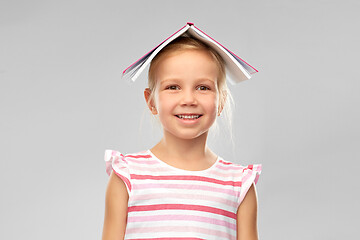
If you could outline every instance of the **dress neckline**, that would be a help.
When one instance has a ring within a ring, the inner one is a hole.
[[[147,151],[154,159],[158,161],[162,164],[169,168],[173,169],[174,170],[189,173],[200,173],[207,172],[214,168],[218,163],[220,161],[220,157],[218,155],[216,160],[209,168],[202,170],[187,170],[175,167],[163,161],[154,155],[150,149],[147,150]]]

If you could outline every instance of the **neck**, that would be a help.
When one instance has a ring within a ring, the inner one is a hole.
[[[211,154],[211,150],[207,147],[206,143],[208,132],[205,133],[195,138],[191,139],[182,139],[178,138],[171,134],[164,131],[164,135],[160,142],[152,149],[155,151],[160,152],[165,155],[177,159],[188,159],[185,161],[191,162],[195,159],[202,159]]]

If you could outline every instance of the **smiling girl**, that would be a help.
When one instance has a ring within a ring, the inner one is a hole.
[[[190,37],[178,37],[160,51],[152,61],[149,70],[148,87],[144,92],[145,101],[152,114],[158,116],[163,130],[163,137],[153,148],[143,151],[125,155],[113,150],[106,150],[105,159],[110,177],[106,193],[105,216],[103,231],[103,240],[118,239],[185,239],[229,239],[258,240],[257,221],[257,198],[255,184],[261,171],[261,164],[243,166],[226,160],[216,155],[207,145],[209,129],[221,114],[230,97],[230,93],[226,83],[226,75],[224,61],[217,52],[202,42]]]

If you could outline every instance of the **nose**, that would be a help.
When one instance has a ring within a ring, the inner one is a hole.
[[[192,105],[197,105],[197,102],[195,93],[191,90],[183,90],[181,102],[182,105],[187,105],[191,106]]]

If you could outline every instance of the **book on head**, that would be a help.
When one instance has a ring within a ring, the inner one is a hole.
[[[253,74],[259,71],[257,70],[245,61],[229,50],[204,32],[197,27],[192,23],[188,22],[188,23],[166,39],[131,65],[123,71],[122,78],[129,79],[135,81],[144,70],[150,63],[155,56],[167,45],[172,41],[177,38],[181,36],[185,36],[194,38],[204,43],[216,51],[223,59],[225,63],[226,75],[227,79],[233,84],[238,83],[245,80],[250,79],[252,74]]]

